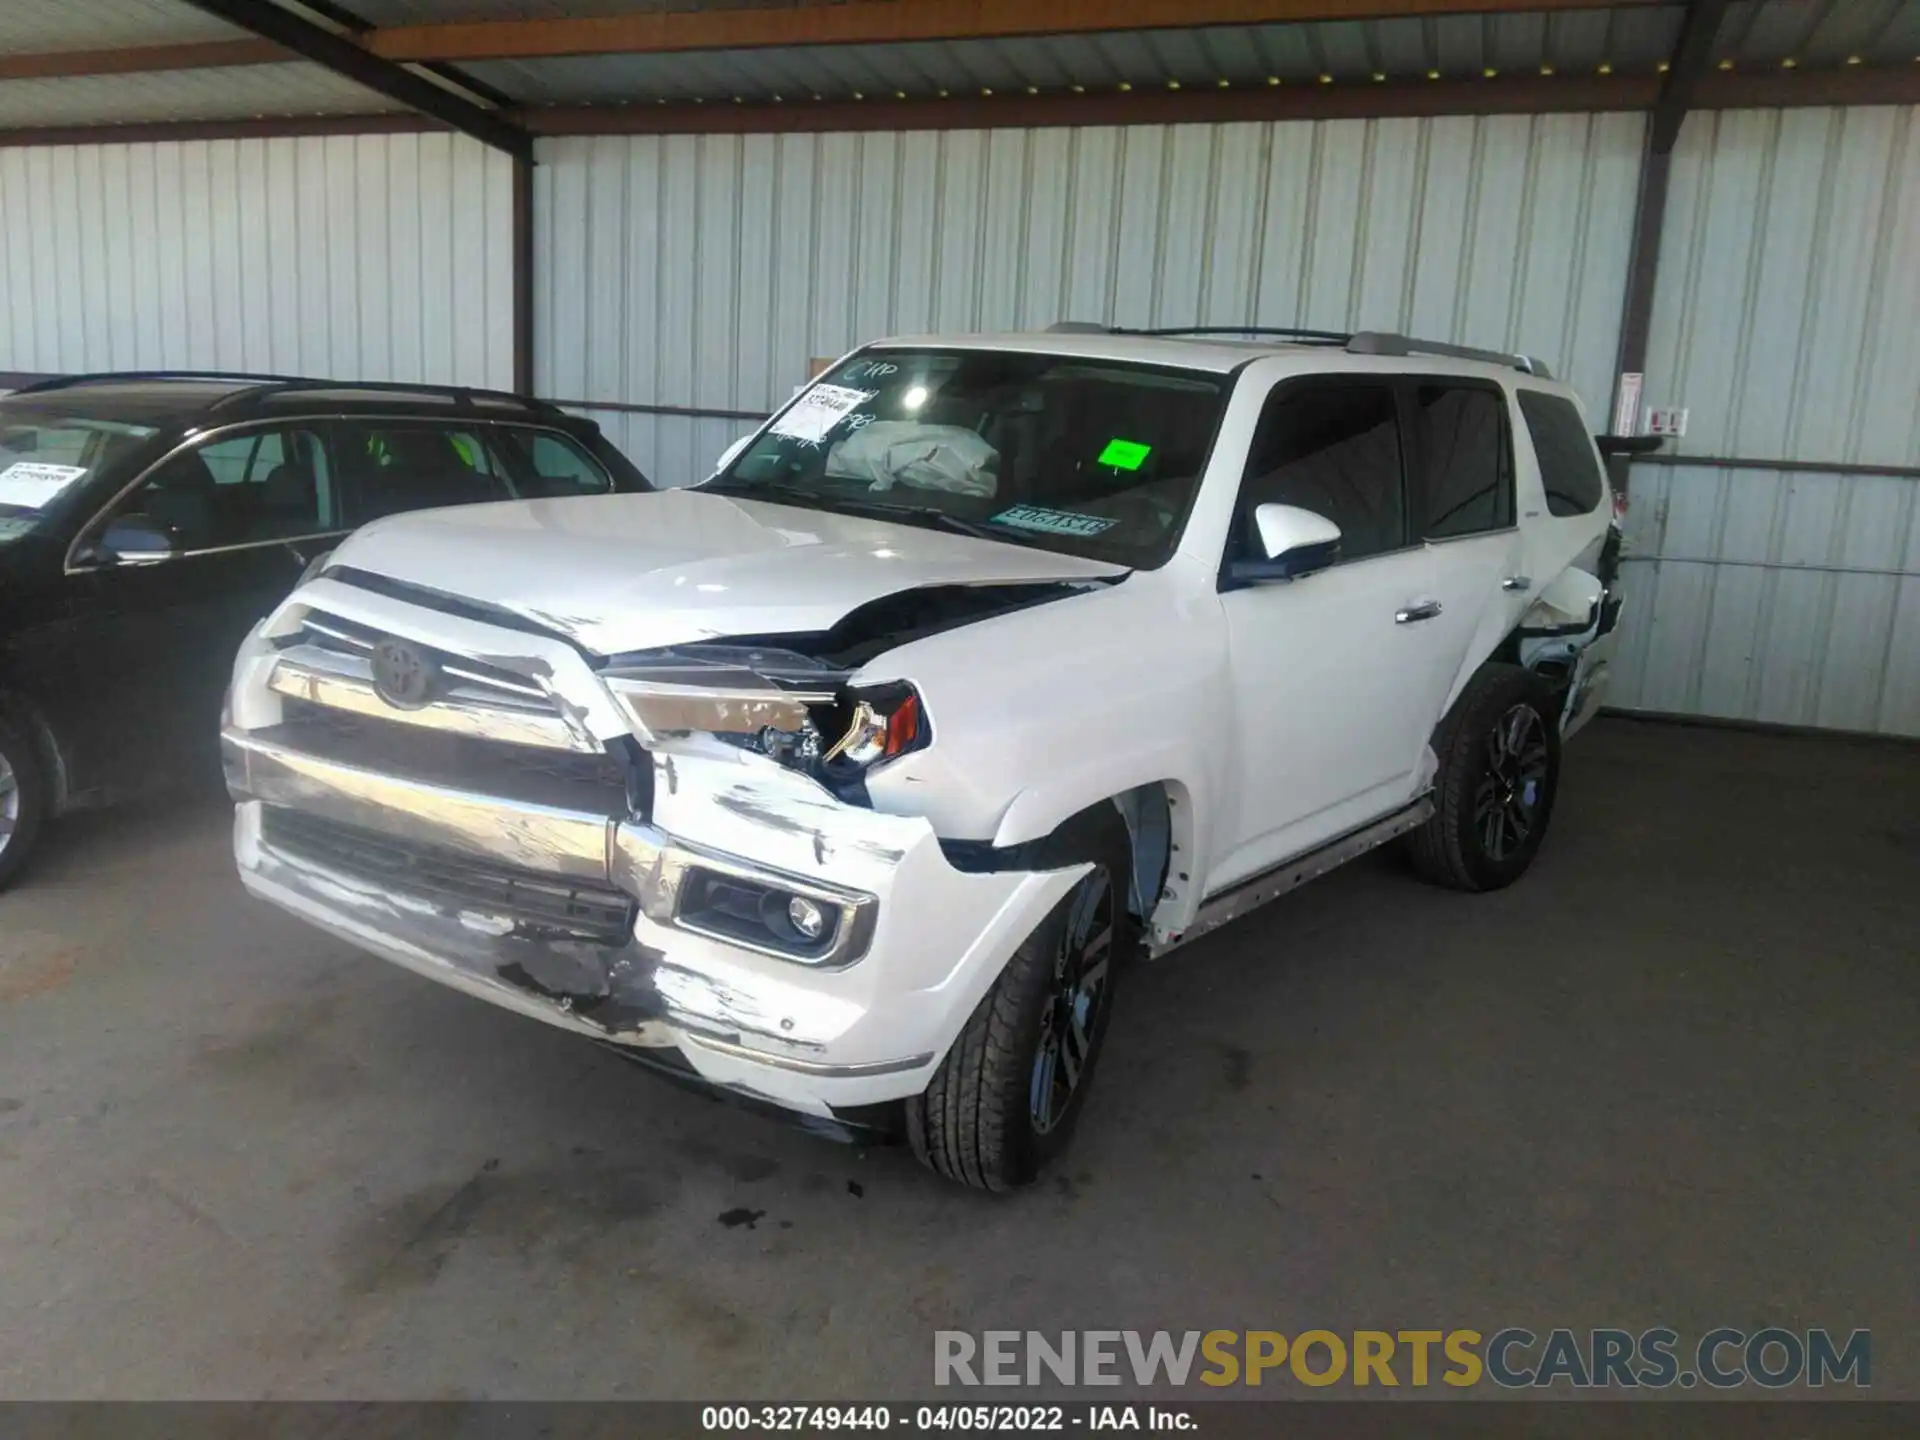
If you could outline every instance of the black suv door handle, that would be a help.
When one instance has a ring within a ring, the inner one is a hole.
[[[1438,601],[1423,601],[1408,606],[1397,611],[1395,617],[1396,624],[1407,624],[1434,618],[1441,614],[1442,608]]]

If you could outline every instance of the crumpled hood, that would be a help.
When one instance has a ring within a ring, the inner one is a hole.
[[[937,585],[1038,583],[1096,579],[1124,574],[1124,567],[913,526],[684,490],[480,505],[397,516],[370,524],[341,545],[333,563],[499,607],[560,633],[592,653],[606,655],[733,636],[824,631],[861,604],[904,590]]]

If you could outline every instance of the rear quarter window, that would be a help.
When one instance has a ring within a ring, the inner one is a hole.
[[[1577,407],[1563,397],[1522,389],[1516,394],[1537,458],[1550,514],[1567,517],[1589,514],[1599,506],[1607,490],[1591,435]]]

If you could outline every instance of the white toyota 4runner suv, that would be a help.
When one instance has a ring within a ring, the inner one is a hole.
[[[246,888],[369,951],[480,998],[599,1040],[691,1082],[783,1108],[841,1134],[895,1125],[942,1175],[994,1191],[1024,1183],[1063,1145],[1088,1092],[1128,960],[1161,954],[1391,839],[1430,880],[1471,891],[1508,885],[1535,857],[1554,808],[1562,741],[1593,712],[1617,615],[1614,513],[1597,448],[1572,394],[1529,360],[1372,334],[1227,341],[1063,327],[1052,333],[884,340],[837,363],[690,490],[487,505],[381,519],[343,542],[252,635],[237,658],[223,739]]]

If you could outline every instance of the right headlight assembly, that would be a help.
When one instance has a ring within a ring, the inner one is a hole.
[[[904,681],[869,687],[849,686],[847,673],[795,652],[738,646],[698,645],[621,658],[601,675],[643,742],[662,734],[703,732],[770,756],[781,763],[827,782],[856,779],[875,765],[923,747],[931,737],[919,694]]]

